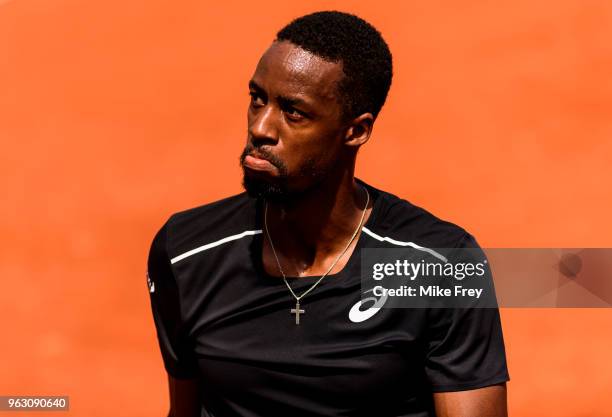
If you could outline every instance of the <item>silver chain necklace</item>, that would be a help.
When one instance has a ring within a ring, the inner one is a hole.
[[[295,321],[296,325],[300,325],[300,314],[304,314],[305,310],[300,308],[300,300],[314,289],[329,273],[346,252],[362,227],[369,202],[369,194],[366,188],[362,187],[366,193],[366,203],[364,208],[358,225],[344,249],[327,270],[311,287],[299,296],[295,294],[295,293],[289,284],[287,280],[274,247],[271,236],[268,229],[267,222],[267,210],[268,206],[266,201],[265,203],[264,214],[264,223],[265,231],[277,264],[283,278],[285,284],[296,301],[295,308],[290,309],[290,314],[295,314]]]

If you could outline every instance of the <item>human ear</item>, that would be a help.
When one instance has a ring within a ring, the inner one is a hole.
[[[370,137],[374,121],[374,116],[370,113],[364,113],[350,121],[345,137],[345,144],[349,146],[359,147],[368,141],[369,137]]]

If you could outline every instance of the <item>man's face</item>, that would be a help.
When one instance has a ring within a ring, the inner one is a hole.
[[[337,85],[343,76],[341,63],[329,62],[288,42],[273,42],[261,58],[249,83],[251,99],[248,110],[248,135],[246,145],[240,159],[244,172],[243,185],[250,195],[281,201],[291,198],[317,185],[328,176],[333,169],[337,169],[345,130],[342,120],[342,109],[338,99]]]

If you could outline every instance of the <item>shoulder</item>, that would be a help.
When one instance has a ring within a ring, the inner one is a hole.
[[[248,231],[256,228],[257,199],[248,196],[245,192],[212,202],[177,212],[171,215],[163,226],[160,232],[165,236],[168,253],[170,258],[193,248],[195,244],[204,244],[220,240],[230,236]]]
[[[168,222],[174,229],[179,229],[186,226],[190,228],[200,226],[209,226],[215,224],[220,224],[233,221],[241,221],[246,218],[247,211],[255,207],[256,199],[250,197],[244,192],[239,194],[233,195],[219,200],[195,207],[191,208],[172,214]]]
[[[430,248],[452,248],[477,245],[474,237],[462,227],[450,221],[441,218],[422,207],[416,205],[407,200],[392,193],[369,186],[381,201],[377,206],[379,210],[372,232],[382,234],[386,237],[401,241],[409,241]]]

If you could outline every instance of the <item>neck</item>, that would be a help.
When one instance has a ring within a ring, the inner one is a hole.
[[[285,257],[290,257],[296,260],[295,268],[300,272],[324,262],[330,256],[340,251],[345,247],[358,225],[362,215],[366,201],[366,193],[363,187],[355,181],[352,170],[345,174],[327,180],[293,200],[289,202],[277,203],[268,202],[268,228],[275,244]]]

